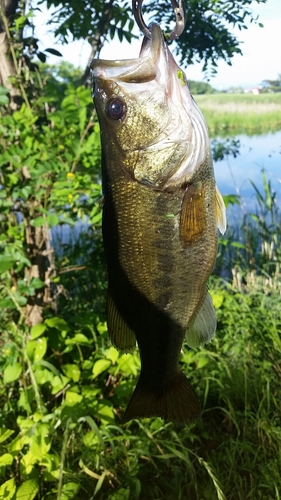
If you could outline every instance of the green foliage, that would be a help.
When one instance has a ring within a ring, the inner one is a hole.
[[[222,140],[216,139],[211,142],[212,154],[213,160],[216,162],[222,160],[227,157],[232,155],[235,159],[240,153],[240,140],[238,139],[233,139],[227,138],[229,139]]]
[[[211,85],[206,82],[197,81],[191,80],[189,80],[188,83],[189,89],[191,93],[192,94],[196,95],[205,94],[211,94],[215,91],[212,87]]]
[[[81,83],[83,73],[81,69],[74,67],[70,62],[62,61],[55,65],[50,65],[46,63],[39,65],[39,68],[43,84],[44,84],[44,91],[48,98],[48,103],[53,107],[57,108],[61,103],[65,96],[65,94],[68,88],[77,88]]]
[[[281,73],[279,73],[276,80],[269,80],[267,79],[262,81],[262,91],[265,92],[273,93],[277,92],[280,93],[281,91]]]
[[[89,234],[100,233],[101,209],[99,202],[101,196],[99,180],[99,128],[92,110],[92,99],[90,91],[82,87],[76,88],[69,86],[65,96],[58,108],[46,115],[41,103],[37,103],[37,111],[41,109],[40,114],[23,104],[20,109],[11,115],[3,114],[1,119],[0,138],[0,182],[1,186],[0,197],[0,270],[4,281],[0,283],[0,306],[17,309],[27,303],[28,297],[32,297],[44,284],[45,279],[40,276],[27,279],[26,269],[32,265],[26,246],[28,242],[26,232],[28,226],[31,232],[39,228],[49,241],[51,227],[59,227],[74,226],[78,219],[87,223]],[[60,280],[53,268],[51,279],[58,285]],[[61,263],[59,273],[67,264],[65,258]],[[49,248],[50,264],[52,256]]]
[[[1,493],[6,498],[19,498],[20,493],[29,498],[93,498],[108,499],[128,498],[151,499],[198,498],[235,500],[240,499],[275,498],[275,492],[280,489],[280,424],[279,399],[280,371],[279,367],[281,315],[280,295],[272,290],[267,295],[257,281],[255,287],[238,289],[213,280],[211,292],[218,316],[218,329],[216,337],[210,346],[193,351],[185,348],[181,360],[182,369],[188,374],[203,404],[203,416],[197,423],[181,428],[156,418],[131,422],[124,426],[120,424],[121,411],[127,402],[139,370],[139,357],[137,353],[122,355],[110,346],[105,325],[95,314],[88,313],[88,317],[72,313],[67,321],[60,317],[50,316],[43,324],[24,331],[13,322],[7,323],[2,335],[1,358],[1,374],[20,365],[22,369],[13,380],[5,381],[0,387],[1,410],[0,417],[0,472],[2,480]],[[38,339],[47,346],[41,352],[37,352]]]

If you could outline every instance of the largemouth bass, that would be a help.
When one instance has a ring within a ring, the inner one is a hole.
[[[211,341],[216,329],[216,316],[206,283],[214,265],[217,249],[217,228],[224,232],[226,224],[224,203],[215,182],[207,128],[203,117],[189,91],[185,75],[175,62],[158,25],[152,24],[150,39],[145,36],[139,58],[120,61],[95,60],[92,64],[94,76],[94,98],[101,129],[102,157],[102,177],[104,198],[103,215],[103,235],[109,282],[107,312],[108,331],[113,344],[122,351],[131,351],[138,344],[141,360],[141,374],[123,420],[127,421],[133,418],[159,416],[167,420],[182,423],[190,422],[200,416],[200,405],[194,391],[179,367],[180,352],[185,337],[190,348]]]

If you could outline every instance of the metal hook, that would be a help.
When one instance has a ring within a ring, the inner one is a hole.
[[[165,37],[170,40],[174,40],[180,36],[184,29],[186,21],[185,11],[184,4],[184,0],[175,1],[177,0],[171,0],[171,3],[176,16],[176,23],[175,27],[172,32]],[[149,28],[144,22],[141,10],[143,0],[132,0],[132,8],[135,19],[140,29],[144,34],[147,38],[151,39],[151,32]]]

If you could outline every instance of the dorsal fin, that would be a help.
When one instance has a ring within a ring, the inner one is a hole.
[[[218,229],[219,229],[222,234],[224,234],[226,230],[227,221],[226,220],[226,210],[225,206],[224,201],[220,192],[216,185],[215,192],[215,215]]]

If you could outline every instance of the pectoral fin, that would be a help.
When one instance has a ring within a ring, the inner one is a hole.
[[[200,184],[192,185],[188,186],[185,193],[182,204],[180,222],[180,237],[184,247],[190,246],[197,242],[202,236],[206,227],[206,214],[204,196],[204,189],[200,182]]]
[[[204,300],[193,322],[189,327],[186,332],[186,340],[188,345],[193,348],[210,342],[214,336],[216,329],[217,324],[215,311],[210,294],[207,292]]]
[[[107,322],[109,335],[113,345],[119,350],[126,352],[132,351],[135,347],[136,342],[136,338],[134,333],[128,326],[119,312],[111,293],[110,286],[108,290],[107,307]]]
[[[215,194],[215,215],[217,223],[217,226],[221,233],[224,234],[226,230],[227,221],[226,220],[226,210],[224,202],[222,196],[216,185]]]

